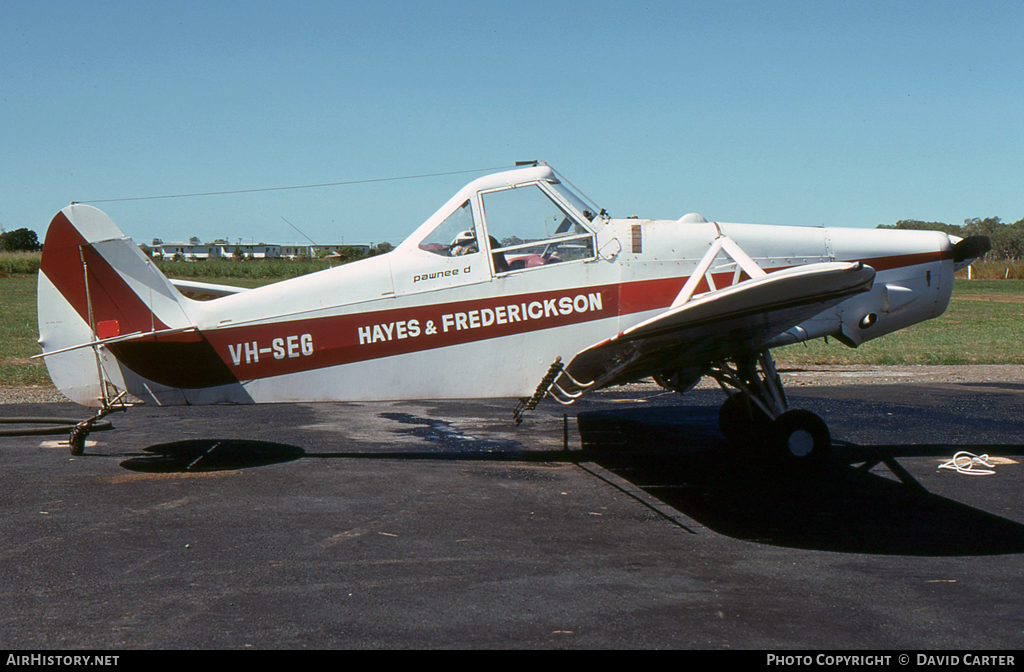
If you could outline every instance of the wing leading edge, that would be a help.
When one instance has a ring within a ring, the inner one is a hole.
[[[551,396],[572,399],[587,391],[627,382],[672,370],[687,369],[703,370],[713,362],[763,351],[774,337],[851,296],[871,289],[875,270],[859,262],[827,262],[796,267],[753,278],[722,289],[706,293],[667,310],[608,339],[580,351],[550,379]]]

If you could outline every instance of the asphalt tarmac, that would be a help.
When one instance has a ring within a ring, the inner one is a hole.
[[[1024,640],[1024,381],[1019,383],[860,385],[789,390],[791,405],[812,410],[828,420],[835,443],[833,459],[813,470],[776,463],[757,451],[728,449],[716,428],[720,391],[699,389],[685,396],[655,392],[608,392],[568,409],[546,401],[516,429],[510,421],[514,400],[137,409],[110,417],[115,429],[92,434],[84,456],[72,457],[59,437],[0,438],[0,637],[4,649],[590,648],[955,650],[962,652],[1020,648]],[[938,467],[962,450],[993,457],[992,475],[967,475]],[[0,416],[84,416],[82,408],[69,404],[0,405]]]

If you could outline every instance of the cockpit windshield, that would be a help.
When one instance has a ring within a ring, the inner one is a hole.
[[[593,206],[588,205],[570,189],[565,185],[560,182],[554,181],[547,184],[589,221],[592,221],[597,214]]]
[[[443,220],[434,224],[426,234],[421,233],[417,244],[418,250],[442,257],[458,257],[488,253],[490,270],[497,274],[565,262],[589,260],[595,257],[595,229],[602,226],[595,206],[589,205],[568,186],[556,180],[549,169],[540,171],[529,180],[516,183],[508,179],[485,181],[481,179],[464,187],[464,193],[452,201],[461,204],[443,215]]]
[[[539,184],[530,184],[514,188],[482,193],[483,212],[492,249],[496,272],[549,265],[555,263],[593,258],[594,252],[593,233],[579,222],[545,192]]]

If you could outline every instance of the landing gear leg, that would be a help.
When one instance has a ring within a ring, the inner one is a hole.
[[[811,412],[800,409],[789,410],[781,381],[769,352],[765,351],[756,356],[718,363],[709,372],[719,383],[728,396],[719,413],[719,424],[723,434],[730,442],[737,445],[766,444],[774,454],[790,459],[816,460],[827,454],[831,445],[831,437],[827,426],[821,418]]]
[[[114,411],[123,411],[130,407],[122,402],[125,393],[121,393],[114,399],[106,403],[94,416],[76,424],[69,433],[69,439],[70,455],[79,456],[83,454],[86,440],[88,435],[101,420]]]

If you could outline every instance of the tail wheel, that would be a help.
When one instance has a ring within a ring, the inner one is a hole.
[[[731,394],[722,405],[719,412],[719,427],[721,432],[730,443],[741,446],[762,439],[771,423],[769,416],[744,393]]]
[[[815,414],[802,409],[794,409],[783,413],[770,424],[769,439],[771,446],[776,453],[789,459],[810,460],[820,459],[827,454],[831,446],[831,435],[825,422]]]
[[[70,431],[69,440],[70,454],[74,456],[79,456],[84,454],[85,443],[88,432],[77,427]]]

